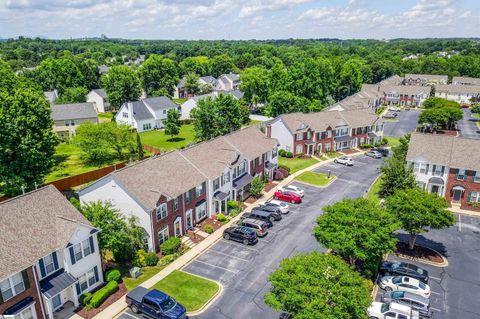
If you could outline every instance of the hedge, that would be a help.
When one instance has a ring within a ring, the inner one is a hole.
[[[362,149],[366,149],[374,147],[370,144],[361,144],[360,147]]]
[[[217,219],[219,222],[223,222],[227,221],[227,219],[225,215],[221,213],[218,213],[217,215]]]
[[[113,281],[120,282],[121,276],[121,274],[119,270],[117,269],[112,269],[108,271],[107,272],[105,278],[106,281],[108,282]]]
[[[205,224],[204,231],[208,234],[212,234],[214,231],[214,229],[212,225],[208,224],[206,226]]]
[[[172,237],[170,238],[160,245],[160,248],[163,255],[169,255],[175,253],[178,249],[180,247],[181,241],[179,238],[175,237]]]
[[[118,290],[118,283],[115,281],[109,281],[105,286],[94,293],[90,301],[89,305],[94,308],[98,308],[107,298]]]
[[[145,262],[146,266],[156,266],[159,261],[159,257],[153,252],[147,252],[145,256]]]
[[[81,305],[85,306],[88,305],[93,296],[92,293],[88,292],[83,294],[82,294],[79,299]]]

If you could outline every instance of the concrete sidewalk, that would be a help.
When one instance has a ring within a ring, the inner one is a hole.
[[[182,268],[187,264],[205,251],[223,237],[223,232],[226,228],[230,227],[240,219],[241,214],[240,214],[233,218],[226,224],[192,248],[173,262],[149,279],[141,284],[139,285],[146,288],[150,288],[174,271]],[[249,211],[260,202],[270,199],[278,188],[286,185],[292,182],[294,178],[304,172],[314,170],[325,164],[333,162],[334,159],[327,159],[299,171],[290,175],[269,191],[265,193],[255,202],[251,204],[246,204],[246,208],[245,211]],[[96,319],[109,319],[114,318],[127,308],[127,305],[123,297],[111,305],[93,318]],[[357,156],[365,153],[361,150],[360,152],[348,156]],[[73,318],[78,319],[83,318],[75,314]]]

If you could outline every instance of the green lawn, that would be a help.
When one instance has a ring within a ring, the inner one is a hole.
[[[388,141],[388,145],[392,147],[392,148],[397,146],[400,145],[400,137],[393,137],[385,136],[385,137]]]
[[[301,174],[295,178],[295,180],[316,186],[320,186],[321,187],[326,185],[332,181],[335,177],[336,176],[331,175],[329,179],[327,174],[308,171]]]
[[[180,105],[187,101],[189,99],[185,98],[177,99],[173,98],[172,101],[177,104]]]
[[[137,278],[123,277],[122,279],[128,291],[132,290],[133,289],[142,283],[149,279],[163,269],[166,266],[155,266],[151,267],[143,267],[142,270],[142,275]]]
[[[368,193],[367,194],[366,198],[373,201],[378,202],[380,201],[380,196],[379,198],[378,192],[380,191],[381,177],[377,179],[371,187]]]
[[[45,183],[53,181],[67,177],[76,175],[97,169],[114,164],[115,162],[108,163],[104,163],[100,165],[93,165],[85,163],[80,157],[81,151],[78,147],[71,143],[60,143],[56,148],[56,152],[54,156],[56,163],[52,170],[50,174],[46,176]]]
[[[195,133],[193,124],[187,124],[181,126],[180,134],[172,139],[171,136],[165,134],[164,130],[154,130],[140,133],[142,143],[150,145],[165,151],[182,148],[186,146],[195,141]]]
[[[101,123],[106,122],[111,122],[113,117],[113,113],[111,112],[107,112],[103,113],[99,113],[98,115],[100,124]]]
[[[279,165],[281,166],[285,166],[289,168],[290,168],[290,174],[292,174],[296,172],[318,163],[318,160],[317,160],[313,158],[307,158],[303,159],[295,158],[288,159],[290,158],[279,157]]]
[[[157,289],[170,295],[186,308],[189,312],[198,310],[216,294],[220,288],[218,284],[212,281],[177,270],[175,270],[170,274],[152,287],[153,289]]]

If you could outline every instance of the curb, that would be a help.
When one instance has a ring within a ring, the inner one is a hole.
[[[224,288],[222,284],[220,282],[207,278],[194,274],[192,274],[188,272],[185,273],[207,280],[211,281],[217,284],[219,289],[217,291],[201,308],[195,311],[190,312],[186,312],[188,316],[195,316],[200,314],[207,310],[212,303],[217,300],[219,296],[223,293]]]
[[[437,251],[433,249],[427,247],[423,247],[431,250],[434,252],[443,259],[443,262],[442,263],[438,263],[429,261],[423,259],[407,256],[409,255],[397,254],[393,254],[393,255],[404,259],[411,260],[421,263],[430,265],[438,267],[446,267],[450,264],[449,263],[446,257],[441,254]]]
[[[294,180],[292,182],[300,183],[306,185],[313,187],[320,188],[325,188],[331,185],[337,178],[337,176],[333,175],[333,178],[326,184],[322,186],[311,184],[306,182],[300,181],[294,178]]]

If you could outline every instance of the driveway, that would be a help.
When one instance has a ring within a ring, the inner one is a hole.
[[[407,134],[412,133],[416,128],[418,124],[418,119],[421,111],[412,108],[409,112],[404,110],[398,113],[396,120],[392,121],[386,121],[384,124],[384,135],[388,137],[388,136],[393,137],[402,137]]]
[[[463,119],[457,122],[457,127],[460,131],[460,135],[461,137],[472,138],[480,139],[480,130],[477,126],[476,123],[477,119],[473,117],[471,112],[470,109],[463,109],[463,113],[464,113]]]
[[[377,169],[382,161],[362,156],[355,158],[355,167],[348,167],[332,163],[321,167],[318,171],[325,173],[329,171],[339,177],[329,186],[322,189],[294,183],[305,189],[305,195],[303,203],[299,205],[291,205],[291,212],[279,222],[275,222],[268,235],[253,246],[244,246],[235,242],[221,240],[186,266],[182,270],[221,282],[225,288],[222,294],[204,313],[192,318],[200,319],[223,318],[246,318],[253,319],[278,318],[278,313],[263,303],[263,295],[270,289],[267,280],[267,276],[278,267],[281,260],[300,252],[325,251],[316,241],[312,235],[312,231],[317,216],[322,213],[322,207],[336,202],[346,197],[358,197],[363,195],[378,175]]]
[[[456,225],[446,230],[431,231],[421,236],[417,240],[418,244],[432,248],[440,252],[447,257],[449,265],[443,268],[415,262],[413,263],[428,270],[430,277],[429,284],[432,290],[431,301],[431,306],[434,313],[433,318],[438,319],[464,318],[475,319],[480,318],[480,266],[480,250],[478,246],[480,239],[480,217],[458,216],[458,221]],[[406,234],[400,234],[400,238],[407,239]],[[380,299],[382,291],[380,290],[376,300]],[[401,260],[395,257],[396,260]]]

